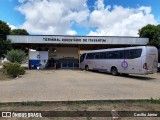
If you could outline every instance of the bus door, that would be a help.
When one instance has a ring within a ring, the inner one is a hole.
[[[84,62],[86,54],[82,54],[80,57],[80,67],[81,69],[85,69],[85,62]]]

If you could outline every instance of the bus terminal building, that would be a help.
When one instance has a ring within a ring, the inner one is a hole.
[[[104,49],[113,48],[125,47],[136,46],[143,46],[148,44],[149,40],[150,39],[146,38],[134,37],[113,36],[77,36],[57,35],[9,35],[8,34],[7,39],[11,40],[12,44],[16,47],[21,48],[25,48],[29,49],[29,68],[33,68],[35,69],[40,66],[44,65],[48,67],[61,68],[78,68],[79,66],[79,62],[80,54],[85,51],[92,50]],[[31,50],[35,50],[36,51],[31,51]]]

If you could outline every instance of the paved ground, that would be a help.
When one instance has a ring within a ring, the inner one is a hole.
[[[150,99],[151,97],[156,98],[160,98],[160,73],[147,76],[148,77],[142,76],[131,76],[127,77],[117,76],[113,76],[109,74],[82,71],[78,70],[46,70],[40,71],[32,70],[28,70],[26,74],[18,79],[8,80],[0,80],[0,102],[4,102],[33,101],[57,101],[80,100],[97,100],[120,99]]]

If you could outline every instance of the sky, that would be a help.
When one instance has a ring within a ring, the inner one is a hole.
[[[160,0],[0,0],[0,20],[4,21],[13,29],[26,29],[30,34],[35,35],[73,35],[94,36],[138,36],[138,30],[147,24],[151,24],[156,25],[160,23]]]

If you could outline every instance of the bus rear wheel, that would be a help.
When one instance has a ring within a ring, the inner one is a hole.
[[[117,76],[118,75],[118,71],[116,67],[112,67],[111,70],[111,72],[113,76]]]
[[[86,72],[87,71],[89,71],[89,66],[87,64],[85,67]]]

